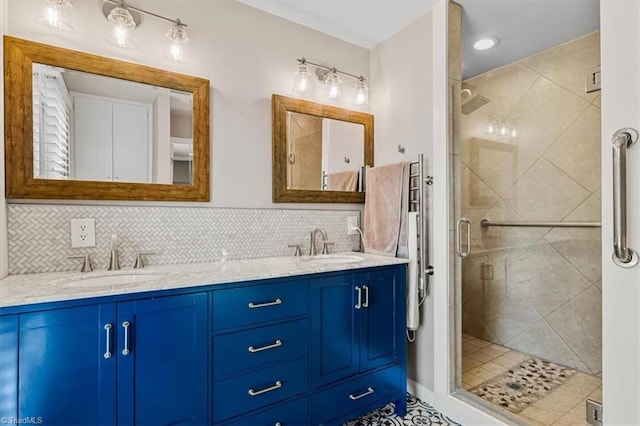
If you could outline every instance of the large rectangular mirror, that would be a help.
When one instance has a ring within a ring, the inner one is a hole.
[[[209,201],[209,81],[202,79],[13,38],[5,36],[5,109],[7,113],[5,128],[7,198],[17,198]]]
[[[333,202],[356,203],[364,202],[364,195],[362,191],[363,171],[365,167],[373,165],[373,116],[369,114],[277,95],[273,95],[272,101],[273,115],[273,202]]]

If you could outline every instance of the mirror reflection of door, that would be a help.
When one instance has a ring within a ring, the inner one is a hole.
[[[359,176],[360,170],[364,164],[364,125],[311,115],[287,111],[287,189],[305,190],[358,191]]]

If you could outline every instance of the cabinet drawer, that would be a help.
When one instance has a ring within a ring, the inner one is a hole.
[[[250,370],[254,368],[290,358],[297,358],[308,354],[308,319],[296,321],[218,336],[214,338],[214,374],[216,378],[244,371]]]
[[[293,362],[232,378],[218,381],[214,383],[214,422],[219,422],[246,412],[266,406],[307,391],[308,387],[308,358],[303,358]]]
[[[304,315],[308,313],[308,286],[306,281],[293,281],[224,290],[214,292],[214,308],[213,313],[215,331],[221,330]]]
[[[358,409],[378,400],[390,397],[404,391],[401,387],[402,368],[398,365],[342,383],[312,395],[311,414],[312,414],[311,423],[316,424],[324,423],[353,412],[355,417],[365,413],[358,413]]]
[[[287,402],[245,417],[234,419],[226,423],[225,426],[235,425],[242,426],[272,426],[278,424],[282,426],[300,426],[309,424],[308,417],[308,399],[305,397],[293,401]]]

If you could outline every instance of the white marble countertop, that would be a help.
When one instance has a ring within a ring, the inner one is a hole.
[[[313,257],[279,257],[221,261],[221,262],[146,266],[144,269],[124,269],[117,271],[96,270],[87,273],[75,272],[64,272],[12,275],[0,280],[0,308],[40,303],[133,293],[183,288],[300,275],[407,263],[406,259],[350,252],[331,255],[335,261],[329,260],[320,255]],[[101,284],[82,281],[99,277],[126,275],[131,279],[131,274],[140,275],[137,282],[125,282],[114,284]],[[339,263],[341,258],[349,263]]]

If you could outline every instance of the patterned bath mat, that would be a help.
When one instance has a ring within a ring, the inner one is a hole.
[[[432,407],[427,403],[408,393],[407,394],[407,414],[403,417],[399,417],[394,414],[395,408],[393,402],[360,418],[347,423],[343,426],[404,426],[409,425],[432,426],[461,426],[460,424],[452,420]]]
[[[468,390],[472,393],[488,401],[493,404],[504,408],[513,413],[518,413],[547,395],[574,374],[576,370],[534,357],[527,359],[521,363],[511,368],[507,372]]]

